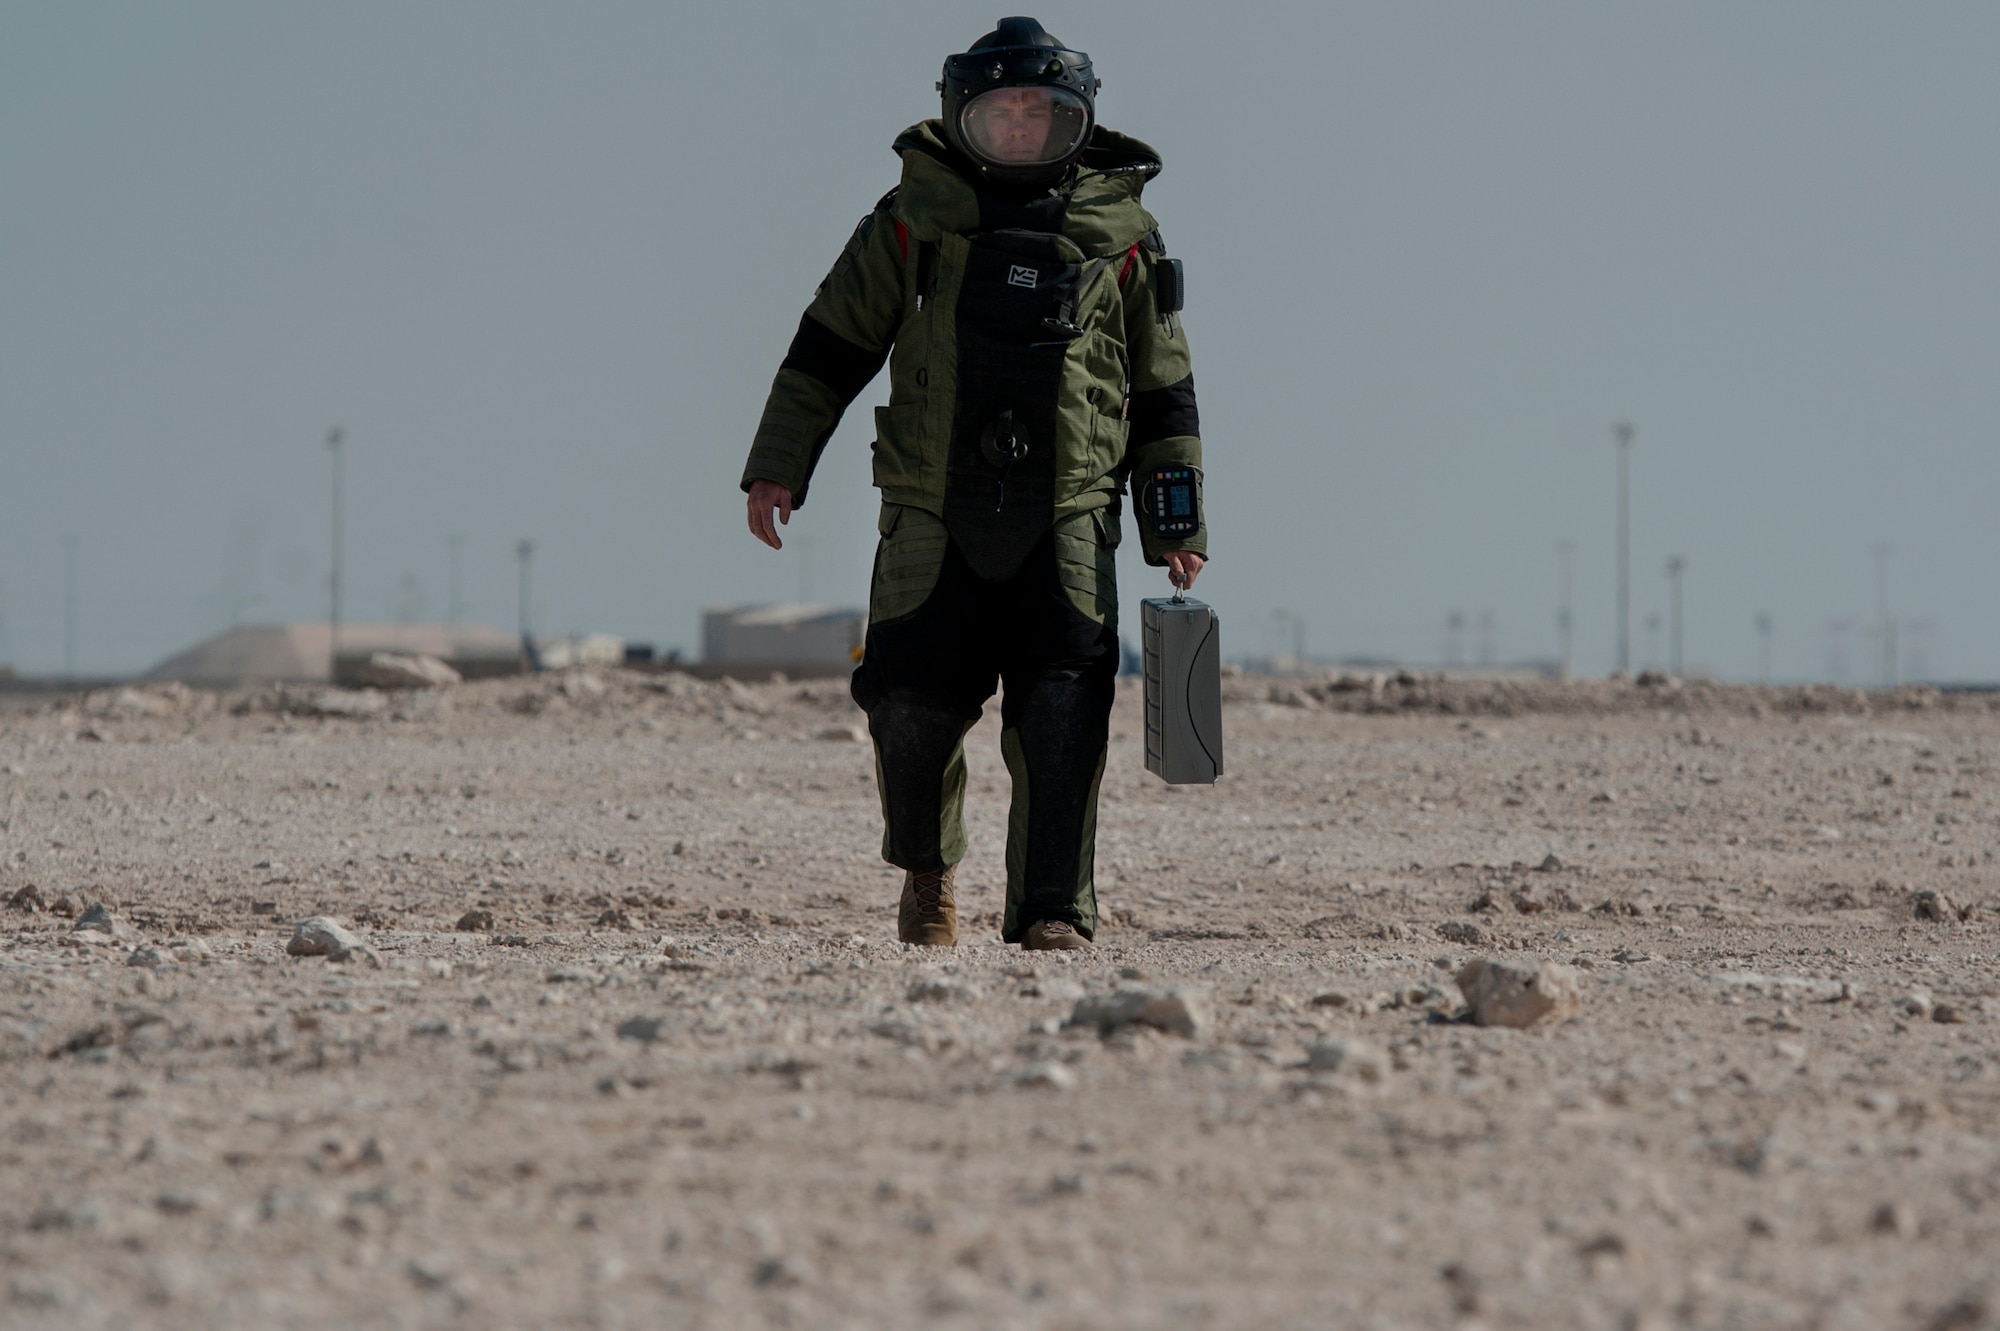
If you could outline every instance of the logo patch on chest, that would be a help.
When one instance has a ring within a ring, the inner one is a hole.
[[[1007,281],[1011,285],[1033,289],[1037,286],[1039,274],[1037,269],[1019,265],[1011,265]]]

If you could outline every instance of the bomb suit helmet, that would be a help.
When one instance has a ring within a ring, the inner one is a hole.
[[[943,123],[947,141],[989,182],[1017,189],[1044,189],[1058,182],[1087,146],[1094,126],[1094,97],[1100,85],[1087,54],[1069,49],[1031,17],[1008,17],[964,52],[946,58],[938,87],[943,99]]]

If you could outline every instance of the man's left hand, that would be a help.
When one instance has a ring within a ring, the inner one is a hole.
[[[1170,581],[1174,586],[1184,591],[1191,588],[1205,563],[1204,556],[1192,552],[1177,551],[1165,553],[1163,557],[1167,565]]]

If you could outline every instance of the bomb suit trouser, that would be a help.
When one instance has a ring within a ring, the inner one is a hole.
[[[853,678],[853,697],[868,715],[885,823],[883,857],[906,871],[936,871],[966,854],[964,737],[1001,684],[1002,752],[1012,783],[1006,854],[1007,884],[1003,939],[1015,943],[1040,919],[1063,920],[1090,938],[1098,922],[1093,880],[1096,809],[1119,659],[1114,561],[1119,519],[1108,511],[1063,518],[1036,544],[1013,576],[990,582],[975,574],[937,516],[892,504],[884,509],[863,659]]]

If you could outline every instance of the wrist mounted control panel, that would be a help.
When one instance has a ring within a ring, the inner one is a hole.
[[[1183,465],[1159,467],[1146,474],[1139,491],[1139,505],[1150,520],[1155,536],[1163,538],[1181,538],[1195,535],[1201,528],[1200,495],[1200,472],[1198,468]]]

